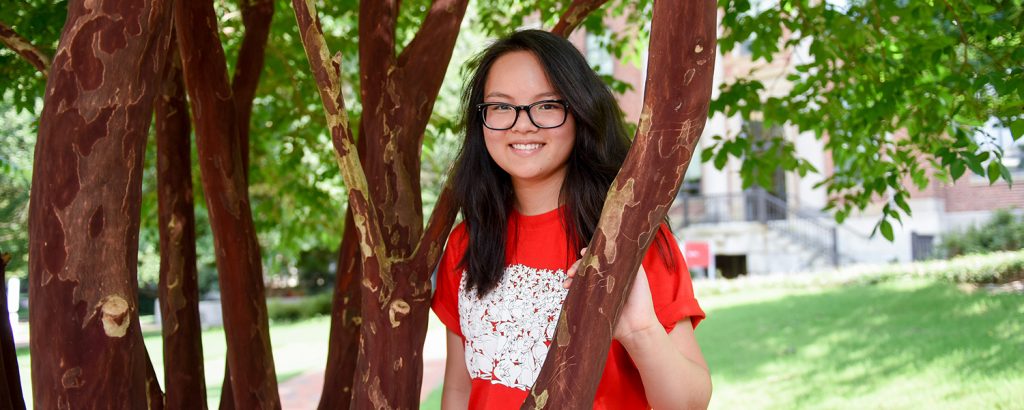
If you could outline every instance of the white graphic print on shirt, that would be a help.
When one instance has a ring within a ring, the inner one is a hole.
[[[465,339],[465,359],[471,378],[487,380],[513,388],[528,390],[534,383],[545,360],[567,290],[562,285],[565,275],[563,270],[541,270],[519,264],[506,267],[504,275],[497,287],[482,298],[477,298],[475,291],[467,293],[465,275],[460,285],[458,306],[461,330]]]

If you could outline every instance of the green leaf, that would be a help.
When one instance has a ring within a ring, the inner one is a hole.
[[[715,155],[714,161],[714,165],[717,169],[722,170],[726,164],[728,157],[726,150],[720,149]]]
[[[966,164],[969,169],[977,175],[981,176],[985,176],[985,171],[982,166],[981,162],[977,157],[972,154],[964,153],[964,159]]]
[[[1000,164],[999,166],[1000,174],[1005,181],[1012,187],[1013,182],[1012,177],[1012,176],[1009,170],[1004,164]]]
[[[701,155],[701,162],[708,162],[712,158],[715,153],[714,148],[714,146],[712,146],[702,150]]]
[[[908,215],[912,215],[912,211],[908,203],[906,202],[905,195],[901,193],[897,193],[894,197],[894,199],[898,206]]]
[[[959,179],[964,173],[966,169],[966,166],[963,160],[959,159],[954,159],[950,166],[950,170],[953,180]]]
[[[1014,140],[1017,140],[1024,136],[1024,119],[1017,119],[1010,123],[1010,130]]]
[[[891,225],[887,220],[883,220],[880,226],[880,230],[882,234],[887,240],[891,242],[894,240],[894,236],[893,229]]]
[[[975,7],[975,11],[981,15],[988,15],[994,13],[996,10],[995,6],[993,6],[989,4],[980,4]]]
[[[1000,169],[1001,165],[996,161],[991,161],[988,166],[987,171],[988,178],[991,186],[999,179],[1000,175]]]

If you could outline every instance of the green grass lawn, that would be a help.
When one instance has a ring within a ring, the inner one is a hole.
[[[278,381],[282,382],[310,370],[322,369],[327,357],[328,338],[330,321],[328,317],[321,317],[294,323],[275,324],[271,326],[271,337],[274,350],[275,367]],[[202,337],[205,377],[207,388],[207,400],[209,408],[214,409],[218,407],[225,368],[226,348],[224,333],[222,328],[212,328],[203,332]],[[158,377],[163,382],[162,340],[159,333],[145,335],[144,340]],[[22,381],[26,394],[29,408],[31,408],[31,388],[29,376],[30,362],[28,347],[18,350],[18,358]]]
[[[877,284],[815,289],[743,290],[700,298],[709,316],[696,333],[712,372],[714,387],[712,409],[791,408],[844,408],[999,409],[1024,408],[1024,294],[991,295],[984,292],[967,293],[950,284],[920,280],[904,280]]]

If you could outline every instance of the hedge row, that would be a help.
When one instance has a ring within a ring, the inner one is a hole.
[[[900,263],[880,265],[860,265],[836,270],[807,273],[769,275],[746,277],[729,280],[702,281],[694,289],[700,294],[712,294],[723,293],[746,288],[797,287],[818,287],[876,283],[902,278],[924,278],[959,283],[1002,283],[1018,279],[1024,279],[1024,250],[962,256],[946,260],[937,260],[909,263]]]
[[[326,292],[315,295],[294,299],[272,299],[268,300],[267,305],[268,316],[272,321],[281,322],[292,322],[299,321],[319,316],[330,315],[332,306],[332,293]]]

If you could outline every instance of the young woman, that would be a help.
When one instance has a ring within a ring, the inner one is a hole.
[[[592,238],[609,186],[625,158],[629,145],[617,105],[610,91],[569,41],[544,31],[525,30],[495,42],[477,58],[475,72],[464,94],[465,143],[451,173],[456,199],[464,220],[451,233],[439,269],[433,308],[447,328],[448,353],[442,400],[444,409],[519,409],[543,365],[561,308],[583,247]],[[614,339],[595,399],[595,408],[619,409],[654,408],[663,409],[707,407],[712,388],[707,367],[692,331],[704,314],[694,298],[690,278],[680,252],[664,224],[646,256],[613,333]]]

